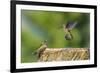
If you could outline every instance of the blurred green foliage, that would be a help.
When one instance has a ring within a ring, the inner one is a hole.
[[[37,60],[37,59],[36,55],[31,54],[36,51],[39,47],[42,41],[47,40],[48,46],[50,48],[81,48],[81,47],[83,48],[88,47],[89,49],[90,41],[90,15],[89,13],[85,13],[69,12],[62,12],[48,11],[44,11],[28,10],[22,10],[21,13],[21,23],[22,27],[21,36],[21,62],[24,63],[36,62]],[[77,21],[78,22],[74,29],[72,30],[73,38],[74,36],[73,40],[69,40],[71,41],[65,39],[65,34],[62,27],[60,30],[59,27],[68,22],[68,21],[72,21],[73,22]]]

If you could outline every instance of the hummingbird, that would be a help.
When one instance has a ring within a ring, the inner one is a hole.
[[[38,54],[37,55],[39,59],[45,50],[46,50],[47,46],[47,40],[46,40],[44,41],[43,41],[38,49],[34,54]]]
[[[63,29],[65,33],[65,39],[68,40],[72,40],[73,38],[73,36],[71,32],[74,27],[76,26],[77,22],[67,22],[69,23],[63,24]]]

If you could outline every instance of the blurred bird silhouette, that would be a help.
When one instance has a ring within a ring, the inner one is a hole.
[[[46,40],[44,41],[43,41],[38,49],[34,54],[37,54],[37,56],[39,59],[45,50],[46,50],[47,46],[47,40]]]
[[[76,26],[77,22],[67,22],[69,23],[63,24],[63,29],[65,33],[65,39],[68,40],[72,40],[73,38],[73,34],[72,36],[71,30]]]
[[[73,34],[72,36],[71,30],[76,26],[77,22],[68,22],[67,24],[63,25],[63,29],[65,33],[65,38],[66,40],[70,40],[73,39]]]

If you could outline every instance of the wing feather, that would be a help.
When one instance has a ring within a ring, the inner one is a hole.
[[[70,30],[71,30],[76,26],[77,22],[72,23],[74,22],[68,22],[66,26],[67,29]]]

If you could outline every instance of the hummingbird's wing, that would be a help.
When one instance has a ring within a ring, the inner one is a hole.
[[[71,30],[76,26],[77,22],[72,23],[74,22],[69,22],[66,24],[66,28],[69,30]]]

